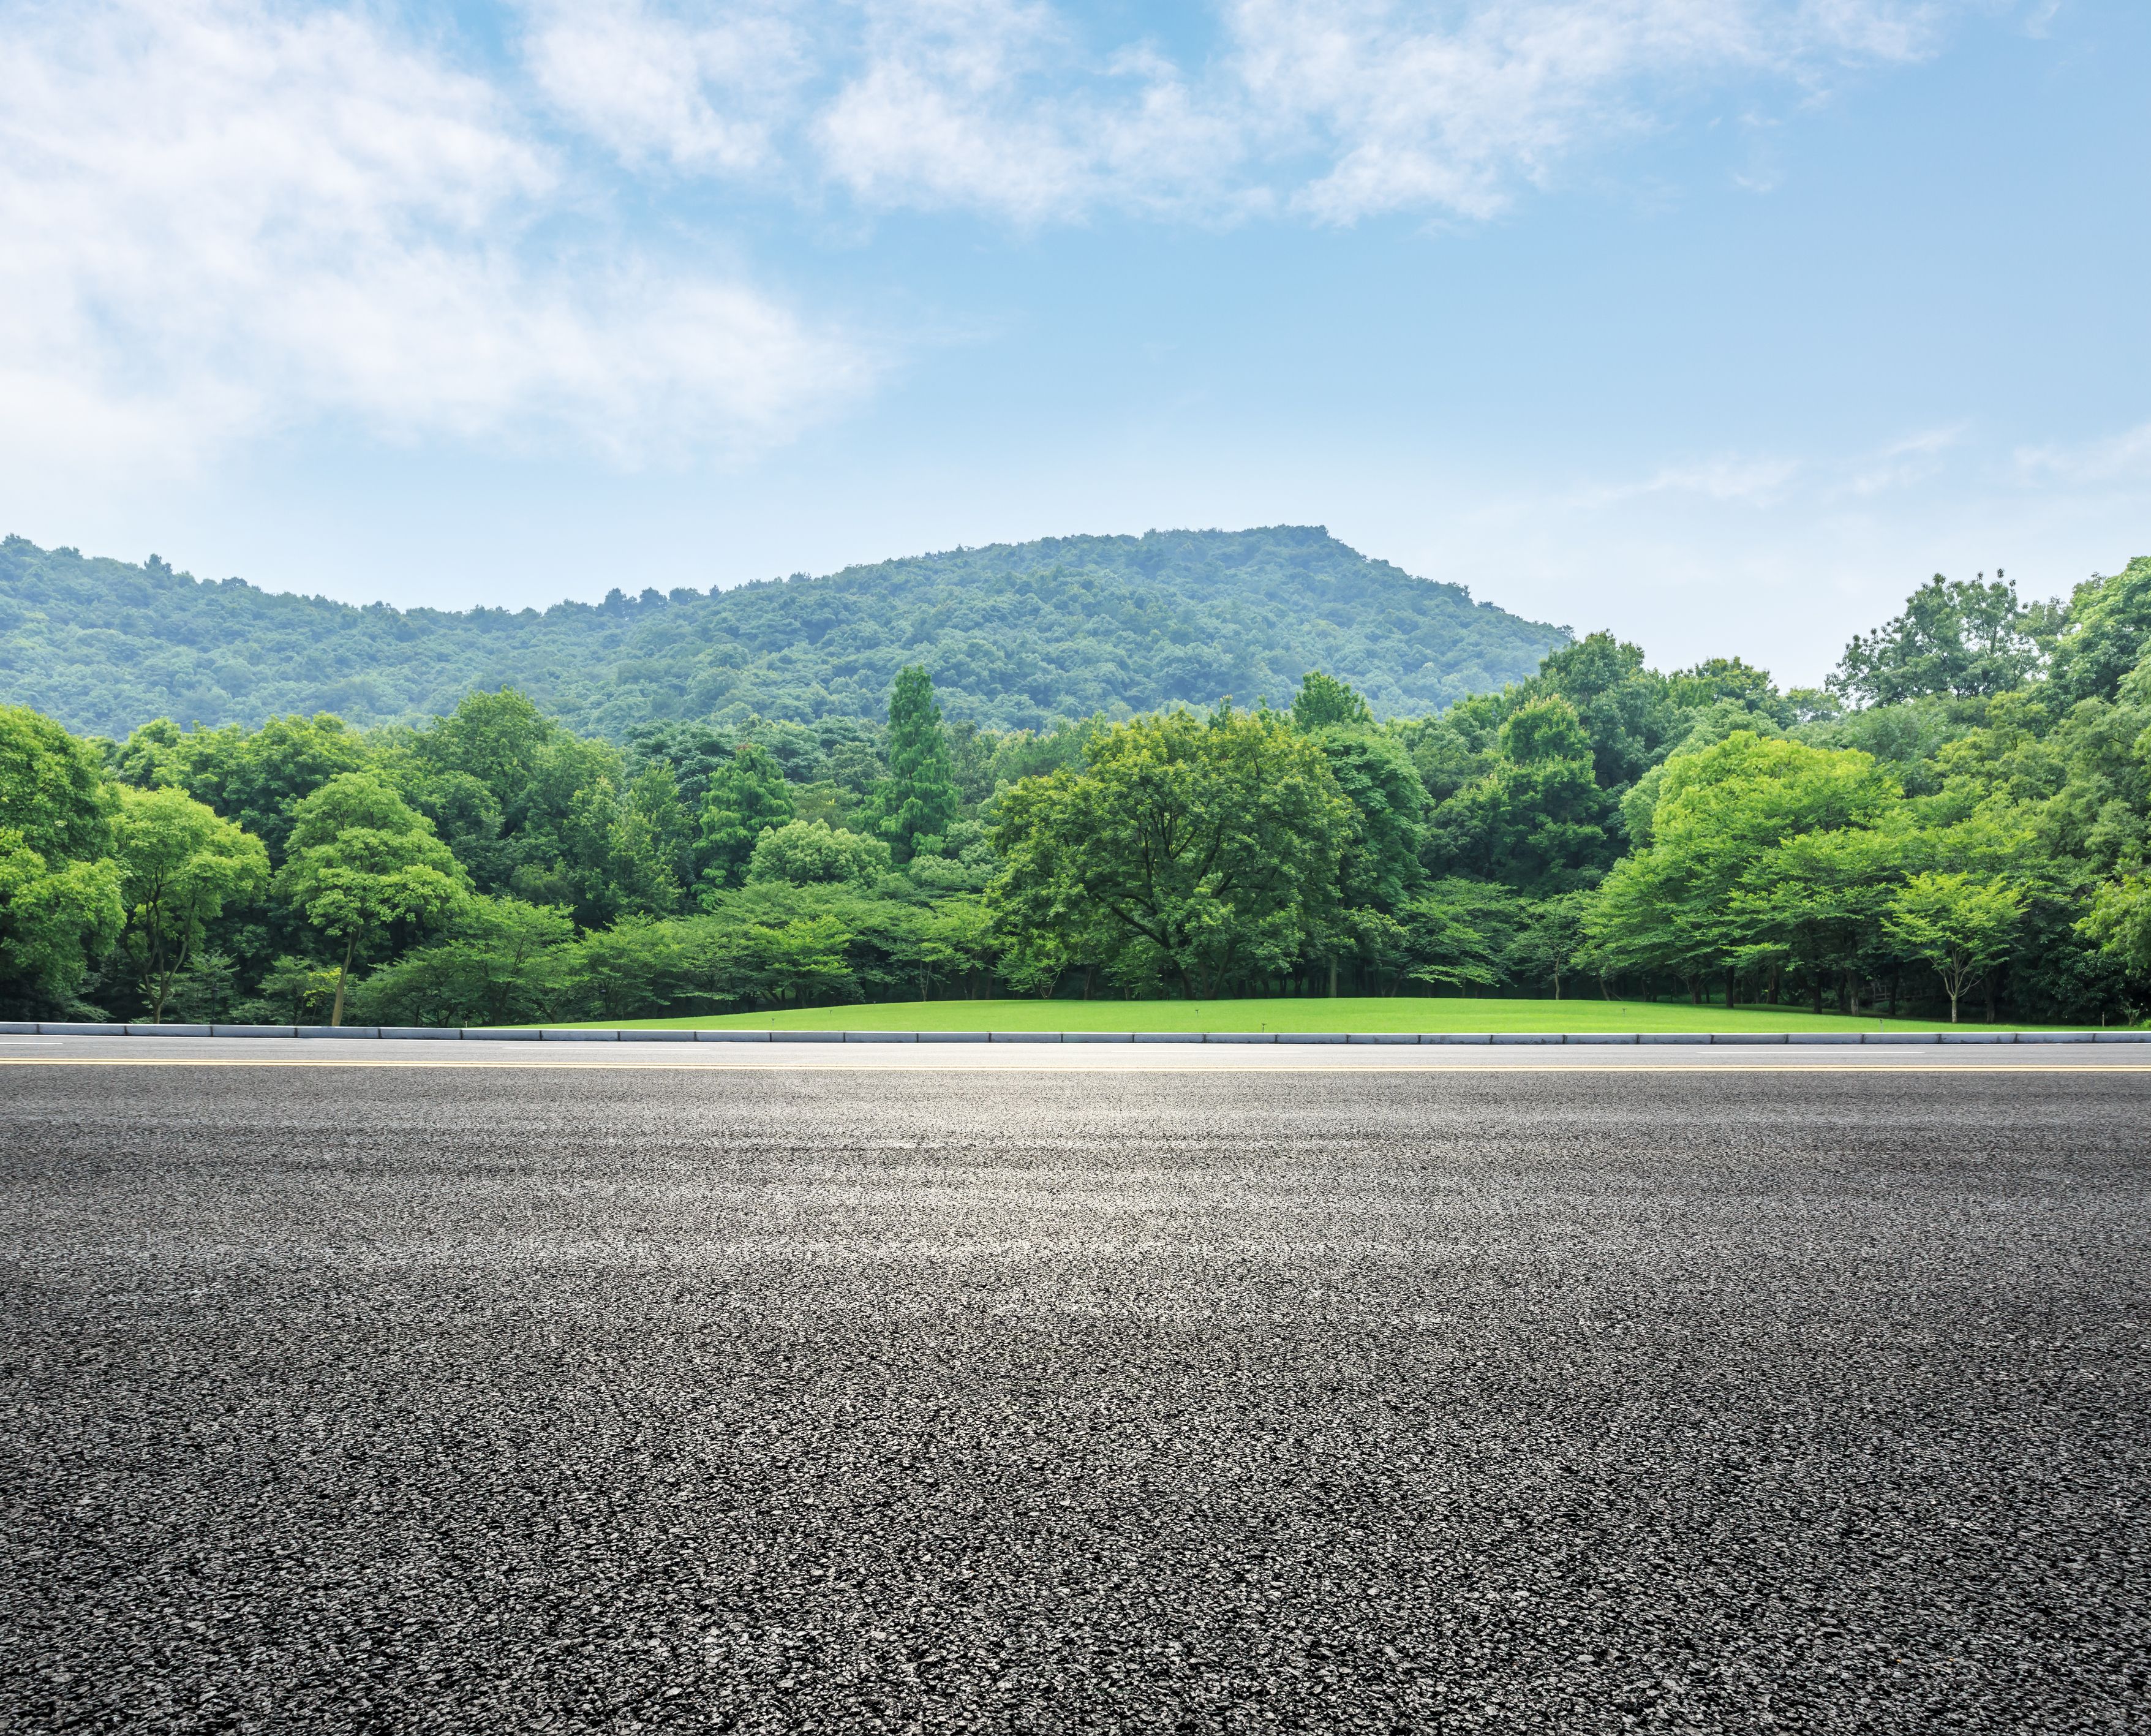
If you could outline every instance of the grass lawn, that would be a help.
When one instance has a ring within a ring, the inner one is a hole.
[[[1130,1001],[1008,999],[847,1005],[797,1011],[588,1023],[592,1028],[752,1028],[872,1030],[1047,1030],[1410,1032],[1682,1032],[1946,1029],[1931,1021],[1819,1015],[1785,1006],[1736,1009],[1578,998],[1562,1000],[1406,997]]]

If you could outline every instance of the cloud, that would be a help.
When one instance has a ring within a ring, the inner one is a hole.
[[[814,45],[800,8],[777,5],[737,4],[711,20],[662,12],[638,0],[541,0],[527,7],[526,58],[537,86],[564,118],[631,164],[661,158],[681,170],[737,175],[768,170],[777,157],[777,130],[794,112],[801,87],[814,70]]]
[[[330,420],[398,437],[588,446],[625,459],[778,443],[870,387],[882,363],[874,347],[708,259],[736,230],[711,223],[710,193],[812,210],[964,211],[1027,227],[1123,212],[1216,222],[1268,211],[1341,224],[1390,211],[1484,217],[1581,152],[1652,124],[1668,92],[1760,77],[1809,83],[1840,64],[1907,59],[1931,51],[1952,8],[1901,0],[1222,0],[1207,40],[1171,53],[1036,0],[510,0],[508,61],[458,56],[455,37],[415,33],[396,8],[338,0],[0,0],[0,387],[13,412],[0,438],[18,455],[139,454],[183,462],[234,440]]]
[[[1329,165],[1298,189],[1293,202],[1315,218],[1340,223],[1385,212],[1433,210],[1482,218],[1502,208],[1517,185],[1541,184],[1562,160],[1592,144],[1647,129],[1683,86],[1754,77],[1799,78],[1834,60],[1909,60],[1931,50],[1941,9],[1880,0],[1810,0],[1790,7],[1760,0],[1485,0],[1463,6],[1420,0],[1236,0],[1228,14],[1237,71],[1253,102],[1273,124],[1298,128]]]
[[[1093,64],[1064,18],[1043,5],[1006,0],[878,0],[868,7],[858,67],[811,125],[824,170],[867,205],[984,210],[1026,222],[1080,215],[1101,205],[1155,206],[1207,195],[1239,151],[1232,124],[1203,114],[1172,66],[1154,53],[1129,49]]]
[[[1864,498],[1913,487],[1937,475],[1943,468],[1946,454],[1961,443],[1967,431],[1963,423],[1921,431],[1887,444],[1880,450],[1844,465],[1841,478],[1832,491],[1834,495]]]
[[[188,459],[230,439],[311,420],[348,417],[377,431],[529,441],[567,437],[616,453],[773,440],[863,382],[870,365],[854,347],[749,286],[562,236],[581,199],[549,146],[495,85],[389,32],[369,13],[285,8],[255,0],[103,0],[93,5],[8,8],[0,91],[0,377],[12,441],[26,452]]]
[[[1576,492],[1562,503],[1566,507],[1590,509],[1605,509],[1661,494],[1686,495],[1718,503],[1758,507],[1775,504],[1805,467],[1798,460],[1779,458],[1725,457],[1663,467],[1646,478],[1632,482],[1596,485]]]
[[[2022,448],[2014,454],[2018,474],[2024,480],[2094,486],[2151,484],[2151,422],[2112,436],[2088,443]]]
[[[1280,208],[1335,224],[1396,211],[1485,218],[1580,152],[1659,125],[1670,101],[1731,82],[1774,78],[1803,94],[1845,66],[1909,61],[1934,52],[1960,0],[1221,0],[1210,51],[1176,62],[1151,41],[1096,42],[1072,13],[1038,0],[796,0],[780,12],[673,0],[524,0],[532,73],[560,113],[630,163],[661,154],[676,165],[732,177],[782,163],[797,185],[833,185],[866,209],[966,210],[1032,225],[1114,210],[1222,217]]]

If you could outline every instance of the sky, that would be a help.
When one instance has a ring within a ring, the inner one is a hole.
[[[434,7],[265,0],[0,0],[0,532],[352,601],[466,607],[718,584],[1038,535],[1297,523],[1530,616],[1634,640],[1663,668],[1734,654],[1806,685],[1927,575],[2006,573],[2027,595],[2052,595],[2151,549],[2151,8],[2139,0],[1229,0],[1212,6],[1038,0],[529,0]]]

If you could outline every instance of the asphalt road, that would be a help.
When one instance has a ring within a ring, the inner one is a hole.
[[[26,1730],[2113,1730],[2143,1728],[2151,1690],[2151,1081],[2144,1071],[1025,1071],[13,1065],[0,1070],[0,1247],[7,1263],[0,1500],[0,1726]]]

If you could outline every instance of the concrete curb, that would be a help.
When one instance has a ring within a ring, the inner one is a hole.
[[[1278,1033],[868,1031],[734,1029],[706,1030],[557,1027],[467,1028],[119,1024],[0,1021],[0,1035],[518,1040],[555,1042],[1064,1043],[1473,1045],[1902,1045],[2151,1043],[2151,1030],[2022,1031],[1966,1028],[1928,1032],[1594,1033]]]

